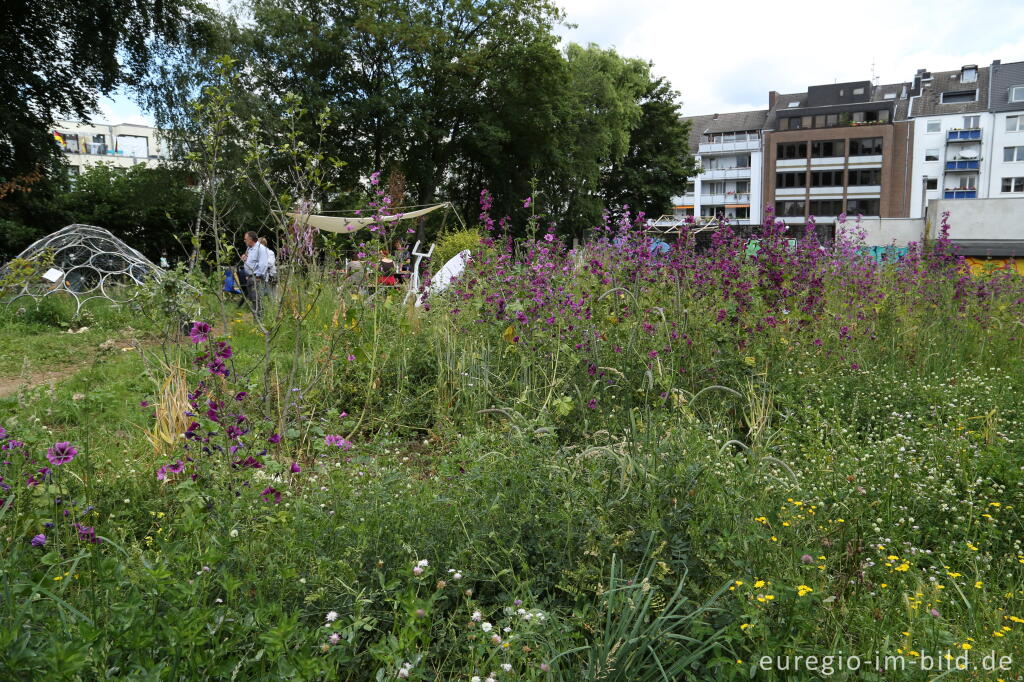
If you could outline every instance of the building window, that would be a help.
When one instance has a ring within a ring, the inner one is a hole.
[[[862,87],[858,88],[853,89],[852,94],[856,96],[859,95],[863,95],[865,91],[866,90]]]
[[[926,133],[934,133],[941,132],[941,120],[928,120],[926,124]]]
[[[963,117],[963,128],[969,130],[976,129],[980,129],[980,116],[976,115]]]
[[[960,82],[965,83],[972,83],[977,82],[977,67],[963,67]]]
[[[974,102],[977,98],[977,90],[966,90],[964,91],[960,91],[946,92],[942,93],[941,100],[943,104],[950,103],[955,103]]]
[[[789,117],[787,120],[787,124],[786,129],[792,130],[801,128],[801,117]]]
[[[788,108],[795,108],[799,106],[799,101],[795,101],[793,102],[789,102],[787,105]]]
[[[148,158],[148,138],[144,136],[118,135],[116,139],[117,150],[123,155],[127,156],[144,158]]]
[[[829,171],[813,171],[811,174],[811,187],[841,187],[843,184],[843,170],[831,170]]]
[[[1009,89],[1009,102],[1024,102],[1024,85],[1019,86],[1014,86]]]
[[[748,194],[750,190],[750,181],[737,181],[735,184],[735,188],[734,192],[737,194]]]
[[[816,141],[811,143],[811,158],[843,157],[845,154],[845,140],[829,140],[827,141]]]
[[[876,137],[874,138],[855,138],[850,140],[850,156],[859,156],[882,155],[882,137]]]
[[[777,201],[775,205],[776,209],[776,215],[780,217],[803,217],[805,214],[805,202],[801,200],[799,201]]]
[[[810,214],[817,216],[836,216],[843,212],[843,202],[840,198],[833,200],[812,200],[810,203]]]
[[[935,148],[930,149],[926,149],[925,154],[925,161],[939,161],[939,149]]]
[[[806,142],[796,142],[794,143],[778,143],[777,148],[777,158],[782,159],[805,159],[807,155],[807,146]]]
[[[1013,162],[1024,161],[1024,146],[1004,147],[1004,162]]]
[[[847,214],[856,214],[872,216],[880,215],[880,199],[876,198],[871,198],[867,199],[861,198],[855,199],[847,199]]]
[[[1020,115],[1012,115],[1007,117],[1006,122],[1006,131],[1009,132],[1024,131],[1024,116]]]
[[[735,168],[751,168],[751,155],[739,155],[735,157]]]
[[[806,172],[789,172],[785,173],[777,173],[776,178],[776,188],[797,188],[806,186]]]
[[[76,165],[72,165],[68,167],[69,175],[73,177],[80,175],[81,171],[81,167]]]
[[[81,151],[79,144],[79,138],[78,134],[70,133],[61,133],[63,140],[65,150],[70,152],[77,153]]]
[[[881,169],[876,168],[874,169],[850,169],[848,172],[848,184],[851,186],[877,186],[881,184]]]
[[[1005,178],[1002,178],[1002,184],[1001,191],[1005,193],[1011,192],[1016,193],[1020,193],[1024,192],[1024,177],[1009,177]]]
[[[925,178],[925,190],[937,190],[938,186],[938,178]]]

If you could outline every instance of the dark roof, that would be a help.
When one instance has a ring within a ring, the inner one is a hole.
[[[764,127],[769,130],[778,130],[778,118],[788,116],[787,112],[793,112],[793,115],[808,115],[841,111],[885,109],[885,104],[895,105],[893,120],[906,119],[907,101],[906,97],[911,83],[896,83],[873,86],[862,96],[855,96],[856,101],[843,102],[831,101],[840,98],[847,98],[847,90],[854,89],[864,86],[864,81],[824,86],[810,86],[809,91],[816,96],[812,97],[807,93],[780,94],[777,98],[775,107],[769,111]]]
[[[763,129],[765,121],[767,110],[752,111],[684,117],[683,120],[691,123],[689,137],[690,153],[698,154],[699,146],[705,133],[716,133],[750,131],[754,130],[759,131]]]
[[[699,115],[701,116],[684,117],[683,121],[689,121],[691,125],[689,133],[689,150],[691,154],[697,154],[701,137],[704,133],[708,125],[713,119],[715,115]]]
[[[738,132],[755,130],[760,131],[764,126],[768,110],[760,110],[720,114],[712,117],[712,121],[708,124],[706,132],[711,133]]]
[[[989,67],[979,67],[977,71],[977,82],[961,83],[961,70],[938,72],[932,72],[930,80],[922,79],[919,84],[921,95],[913,98],[910,107],[910,116],[915,118],[919,117],[982,112],[987,111],[988,104]],[[975,101],[967,102],[943,103],[942,98],[943,93],[961,92],[970,90],[977,90]]]
[[[1018,111],[1024,110],[1024,102],[1009,102],[1009,91],[1011,87],[1024,85],[1024,62],[1019,62],[1004,64],[995,61],[991,67],[991,79],[989,109],[993,112]]]

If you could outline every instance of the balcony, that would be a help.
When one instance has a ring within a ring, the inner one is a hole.
[[[709,169],[705,169],[701,176],[702,181],[714,180],[737,179],[751,178],[751,167],[746,167],[719,168]]]
[[[943,190],[943,199],[972,199],[977,198],[977,189],[963,189],[947,188]]]
[[[978,141],[982,139],[982,129],[955,129],[947,131],[947,142],[963,142]]]
[[[972,160],[954,160],[945,162],[945,170],[950,171],[972,171],[976,172],[980,171],[980,159],[974,159]]]
[[[705,206],[725,204],[734,205],[732,204],[749,205],[750,201],[750,193],[745,193],[730,192],[723,194],[704,194],[700,195],[701,205]]]
[[[729,142],[703,142],[699,144],[698,153],[702,155],[707,154],[760,151],[762,142],[758,139],[752,140]]]

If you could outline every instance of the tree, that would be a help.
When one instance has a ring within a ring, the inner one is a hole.
[[[612,163],[603,175],[601,192],[605,205],[614,211],[627,205],[632,213],[642,212],[651,217],[671,212],[671,197],[679,194],[689,178],[696,174],[696,164],[688,149],[689,123],[681,118],[678,95],[662,77],[650,80],[640,100],[641,115],[638,125],[630,133],[629,149],[620,161]]]
[[[566,49],[569,78],[567,85],[568,97],[560,124],[561,138],[558,145],[560,157],[547,184],[555,189],[554,196],[561,200],[555,209],[565,230],[580,237],[586,229],[599,224],[605,207],[601,184],[603,171],[622,160],[629,150],[632,132],[640,122],[642,111],[638,102],[650,79],[648,64],[640,60],[623,58],[611,49],[605,50],[594,44],[584,47],[571,43]]]
[[[175,41],[194,24],[202,7],[195,2],[163,2],[159,0],[54,0],[44,3],[33,0],[9,0],[0,16],[0,71],[5,75],[0,81],[0,180],[9,181],[37,170],[53,168],[59,158],[52,132],[55,116],[74,116],[84,120],[95,109],[99,94],[108,94],[121,85],[136,82],[149,69],[151,48],[155,41]]]
[[[0,14],[0,138],[0,224],[6,229],[1,249],[15,252],[61,217],[53,211],[52,200],[61,185],[63,158],[52,132],[56,117],[74,117],[85,121],[96,108],[98,97],[120,86],[137,84],[151,69],[155,49],[194,36],[211,13],[199,0],[176,2],[148,0],[9,0]]]
[[[87,168],[75,180],[74,186],[67,192],[57,197],[57,205],[64,214],[74,217],[75,222],[103,227],[156,262],[163,250],[184,259],[188,245],[179,246],[179,239],[188,234],[188,228],[195,220],[198,207],[198,193],[189,186],[186,172],[176,168],[162,166],[150,169],[141,164],[128,168],[120,168],[107,164],[98,164]]]

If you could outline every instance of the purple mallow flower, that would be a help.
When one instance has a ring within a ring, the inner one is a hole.
[[[46,545],[47,539],[46,534],[36,534],[31,540],[31,545],[34,547],[42,547]]]
[[[190,339],[195,344],[206,342],[208,340],[211,329],[210,325],[204,322],[194,322],[190,332]]]
[[[70,442],[58,442],[48,449],[46,456],[50,463],[55,466],[59,466],[71,462],[79,452],[72,446]]]

